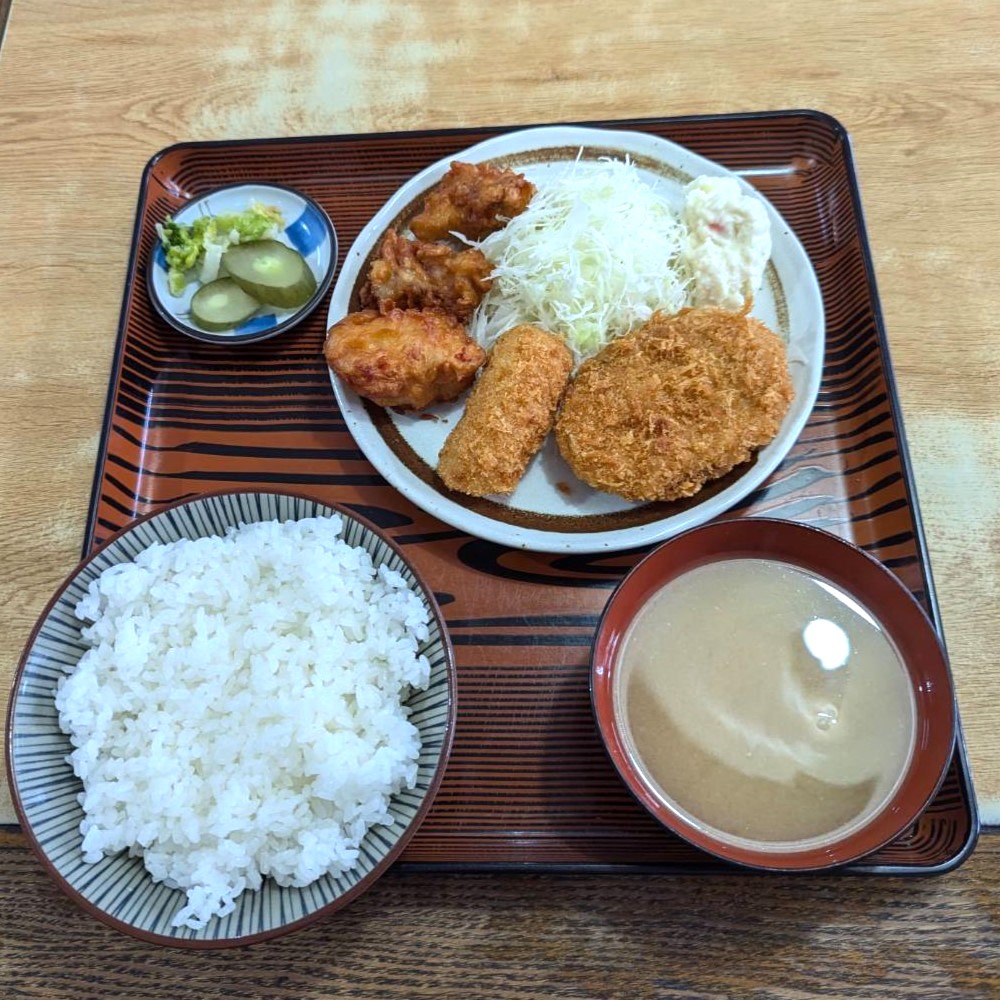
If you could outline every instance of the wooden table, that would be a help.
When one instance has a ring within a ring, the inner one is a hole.
[[[986,4],[943,11],[931,3],[878,0],[850,10],[815,0],[752,4],[630,2],[617,8],[568,0],[489,8],[481,3],[294,0],[255,9],[238,3],[183,10],[174,3],[14,0],[0,57],[0,238],[5,251],[1,296],[6,362],[0,375],[0,543],[2,547],[0,685],[5,690],[30,626],[53,588],[78,557],[101,420],[139,176],[150,155],[174,141],[815,107],[839,117],[853,137],[881,296],[973,771],[985,819],[1000,822],[1000,686],[996,681],[1000,424],[992,386],[1000,359],[993,319],[1000,310],[997,189],[995,15]],[[188,956],[135,944],[80,914],[48,881],[13,826],[0,839],[0,980],[26,996],[327,996],[350,988],[354,995],[615,996],[996,995],[1000,988],[1000,842],[989,832],[960,871],[934,880],[469,876],[391,876],[340,916],[286,941],[220,956]],[[5,789],[0,789],[0,823],[14,820]]]

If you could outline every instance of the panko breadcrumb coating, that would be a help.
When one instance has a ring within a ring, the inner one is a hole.
[[[506,332],[498,339],[468,399],[463,415],[449,435],[441,451],[437,471],[444,483],[451,489],[475,496],[508,494],[515,489],[532,457],[537,453],[552,427],[556,411],[572,369],[572,354],[560,338],[531,325],[520,325]]]
[[[560,451],[577,476],[592,487],[634,501],[666,501],[694,495],[707,483],[747,460],[775,437],[794,396],[784,341],[762,323],[742,313],[715,308],[686,309],[675,315],[655,314],[642,328],[616,341],[582,365],[566,393],[554,430]]]

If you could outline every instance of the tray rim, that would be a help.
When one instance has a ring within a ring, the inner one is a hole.
[[[308,145],[320,142],[381,141],[404,138],[460,137],[475,134],[490,136],[521,129],[555,126],[642,130],[654,126],[808,118],[826,127],[842,145],[851,203],[858,225],[858,238],[872,309],[873,323],[881,354],[905,488],[912,512],[915,544],[930,617],[947,655],[947,644],[934,584],[894,370],[875,273],[850,131],[835,116],[815,108],[791,108],[757,111],[616,119],[558,121],[300,136],[179,141],[163,147],[150,157],[141,172],[116,336],[112,352],[101,427],[81,549],[84,558],[94,545],[96,517],[108,452],[112,415],[111,405],[117,388],[130,308],[136,291],[142,213],[147,197],[150,177],[157,164],[171,153],[188,150],[256,148],[277,145]],[[566,874],[580,873],[751,874],[750,870],[736,866],[699,868],[699,864],[571,862],[401,862],[394,866],[404,871],[465,873],[498,871]],[[936,865],[866,864],[862,861],[833,870],[839,874],[920,876],[946,873],[960,866],[974,850],[982,828],[957,699],[956,698],[956,733],[952,761],[957,759],[960,782],[970,822],[969,834],[958,853]]]

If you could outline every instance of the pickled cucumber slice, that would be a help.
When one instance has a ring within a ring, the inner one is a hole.
[[[316,280],[307,262],[297,251],[276,240],[259,240],[231,246],[224,254],[223,263],[229,275],[245,292],[264,304],[281,308],[296,308],[305,304],[315,292]]]
[[[205,284],[193,295],[191,302],[191,317],[200,328],[210,332],[219,332],[232,329],[251,317],[260,307],[261,303],[246,292],[228,276]]]

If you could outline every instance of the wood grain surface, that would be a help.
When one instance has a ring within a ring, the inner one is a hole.
[[[177,8],[170,3],[16,0],[0,60],[0,235],[8,252],[2,289],[6,360],[0,375],[0,553],[5,571],[0,582],[0,689],[4,690],[30,626],[50,592],[78,555],[123,284],[138,181],[147,158],[172,141],[596,119],[802,107],[816,107],[837,116],[852,133],[872,247],[926,529],[976,782],[986,817],[1000,820],[1000,700],[995,651],[1000,645],[1000,415],[991,386],[1000,368],[1000,347],[992,329],[999,302],[1000,226],[994,200],[984,196],[1000,183],[1000,161],[994,152],[998,93],[990,4],[961,3],[942,18],[933,3],[876,0],[851,13],[818,0],[754,4],[628,2],[614,12],[564,0],[544,5],[516,5],[505,19],[501,45],[482,27],[480,4],[291,1],[248,12],[230,2],[199,12],[199,29],[173,48]],[[13,819],[4,787],[0,792],[0,818]]]
[[[141,171],[151,154],[174,141],[567,121],[814,106],[839,118],[852,135],[880,291],[974,775],[985,817],[1000,822],[1000,696],[995,653],[1000,644],[1000,419],[993,389],[1000,364],[994,317],[1000,312],[997,126],[996,5],[965,0],[945,8],[928,0],[876,0],[854,7],[811,0],[586,3],[582,0],[504,4],[502,16],[471,0],[294,0],[257,6],[225,1],[197,9],[197,24],[167,0],[13,0],[0,60],[0,239],[5,250],[0,297],[5,355],[0,371],[0,690],[5,690],[34,618],[79,554]],[[0,975],[20,996],[225,996],[425,995],[700,996],[996,996],[999,850],[990,835],[959,873],[918,884],[841,880],[680,879],[393,878],[328,925],[263,950],[206,960],[138,946],[93,923],[63,900],[16,839],[2,852]],[[0,818],[13,819],[5,790],[0,790]]]
[[[909,879],[713,877],[412,875],[394,871],[340,914],[296,935],[227,953],[183,953],[133,941],[97,923],[64,899],[15,837],[0,838],[0,884],[7,901],[0,911],[0,964],[8,996],[67,1000],[127,997],[131,1000],[185,1000],[189,998],[424,997],[538,998],[775,998],[795,1000],[813,996],[863,998],[991,998],[1000,995],[1000,834],[991,833],[964,867],[947,878]]]

